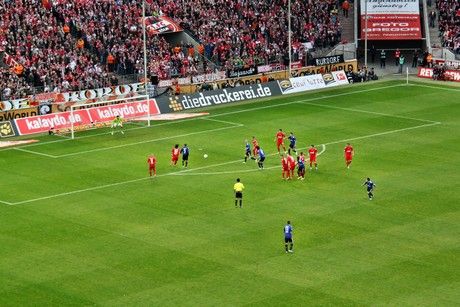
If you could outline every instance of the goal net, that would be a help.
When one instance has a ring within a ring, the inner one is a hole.
[[[147,125],[150,126],[151,103],[152,103],[147,95],[139,95],[131,97],[113,100],[71,105],[70,110],[69,118],[70,126],[66,131],[57,131],[57,133],[71,133],[71,138],[75,138],[75,132],[106,127],[110,127],[114,119],[118,116],[122,119],[123,123],[144,119],[147,119]]]

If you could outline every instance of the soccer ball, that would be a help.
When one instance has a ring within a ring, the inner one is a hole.
[[[204,158],[208,158],[208,155],[206,154],[203,155]]]

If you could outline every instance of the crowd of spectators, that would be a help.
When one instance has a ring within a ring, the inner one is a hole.
[[[28,0],[20,1],[3,1],[0,7],[0,43],[5,52],[14,57],[19,64],[19,68],[9,72],[3,68],[0,72],[0,82],[3,90],[2,95],[10,99],[38,92],[54,91],[61,92],[86,88],[99,88],[110,84],[111,79],[105,70],[103,65],[95,54],[85,47],[85,42],[81,40],[82,32],[78,25],[70,22],[68,16],[76,16],[78,11],[69,11],[70,4],[43,5],[40,1]],[[11,95],[7,95],[11,89]]]
[[[143,60],[142,1],[128,0],[82,0],[76,1],[52,0],[5,0],[0,7],[0,44],[6,52],[13,56],[23,69],[20,73],[0,70],[1,95],[10,92],[9,97],[21,96],[25,92],[30,92],[32,87],[45,91],[63,92],[73,90],[97,88],[113,85],[118,81],[112,74],[128,75],[133,74],[143,75]],[[185,42],[172,46],[160,35],[147,35],[148,75],[158,75],[160,79],[210,72],[209,65],[204,65],[203,57],[228,68],[282,60],[288,53],[288,39],[287,0],[263,0],[259,1],[245,0],[175,0],[146,1],[146,16],[167,15],[180,24],[193,35],[199,45],[196,52],[192,44]],[[304,43],[309,42],[317,48],[332,47],[341,40],[341,28],[335,1],[331,0],[316,1],[291,1],[292,56],[295,61],[304,58]]]
[[[439,11],[438,19],[439,23],[439,34],[441,38],[442,46],[453,50],[455,53],[460,54],[460,4],[458,0],[436,0],[436,7]]]
[[[287,56],[288,52],[288,23],[287,0],[267,0],[257,1],[245,0],[235,1],[221,0],[207,1],[201,0],[195,1],[191,9],[182,9],[190,6],[190,0],[180,0],[175,2],[169,2],[163,9],[165,13],[181,23],[188,30],[203,44],[205,56],[219,63],[228,67],[240,66],[277,61]],[[341,39],[341,27],[338,17],[337,2],[330,0],[320,1],[291,1],[292,56],[295,61],[304,58],[305,48],[302,43],[310,42],[312,46],[320,48],[335,46]]]

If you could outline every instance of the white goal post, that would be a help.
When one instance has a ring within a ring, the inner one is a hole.
[[[150,126],[150,101],[148,95],[137,95],[132,97],[126,97],[121,99],[107,100],[95,102],[75,104],[70,107],[70,125],[71,138],[74,139],[75,135],[75,131],[81,131],[85,130],[111,126],[113,119],[118,115],[122,118],[124,122],[143,119],[147,119],[147,125]]]

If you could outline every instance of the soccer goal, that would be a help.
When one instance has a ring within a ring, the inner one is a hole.
[[[154,104],[153,100],[149,100],[148,95],[138,95],[132,97],[88,103],[76,104],[71,106],[69,117],[71,138],[74,139],[76,131],[81,131],[106,127],[110,127],[114,119],[118,116],[121,118],[124,123],[135,121],[147,120],[147,126],[150,126],[151,104]]]

